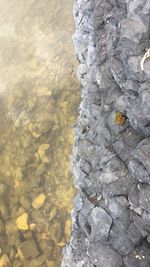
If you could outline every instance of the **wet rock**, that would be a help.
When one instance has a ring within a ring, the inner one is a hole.
[[[39,256],[34,259],[31,259],[24,262],[23,265],[25,267],[34,267],[32,266],[36,267],[40,267],[44,265],[43,264],[45,261],[47,257],[48,256],[42,255]]]
[[[40,240],[40,247],[43,252],[45,255],[50,256],[52,252],[53,248],[53,240],[49,240],[44,239]]]
[[[0,202],[0,214],[1,214],[3,219],[5,220],[9,219],[10,214],[9,216],[9,210],[7,205],[2,199]]]
[[[37,152],[37,153],[42,161],[45,163],[48,163],[49,161],[49,160],[45,153],[47,152],[45,151],[49,148],[49,144],[44,144],[40,145],[40,146]]]
[[[5,230],[4,227],[3,221],[0,219],[0,234],[3,234]]]
[[[0,267],[7,267],[11,266],[11,263],[7,255],[8,254],[3,254],[0,258]]]
[[[43,193],[39,195],[32,201],[32,206],[34,209],[38,209],[42,207],[45,201],[46,197],[44,193]]]
[[[26,197],[25,196],[21,196],[20,201],[20,203],[23,208],[28,210],[31,206],[31,201]]]
[[[18,259],[15,259],[13,263],[13,267],[21,267],[22,265],[22,261]]]
[[[50,226],[50,234],[52,238],[55,242],[55,243],[59,243],[61,239],[61,235],[62,231],[61,233],[61,227],[60,223],[55,223],[51,225]]]
[[[0,184],[0,196],[3,196],[7,190],[7,186],[5,184],[1,183]]]
[[[13,262],[15,259],[15,257],[17,253],[17,251],[15,247],[16,246],[11,246],[10,249],[10,254],[9,252],[10,260]]]
[[[93,208],[89,216],[88,215],[88,220],[90,228],[90,232],[91,232],[89,235],[91,241],[94,242],[102,240],[107,240],[109,235],[109,233],[112,223],[112,219],[106,211],[100,207],[96,207],[94,208]]]
[[[23,234],[24,239],[31,239],[33,236],[31,231],[25,231]]]
[[[42,177],[38,175],[34,176],[34,174],[31,179],[30,178],[28,182],[30,186],[30,188],[36,188],[40,186],[42,178],[40,178]],[[27,200],[25,196],[25,199],[26,203],[22,203],[22,207],[23,205],[25,206],[29,205],[29,202],[31,207],[31,200],[29,196]],[[32,199],[32,191],[30,194],[30,195]]]
[[[5,229],[8,236],[9,236],[17,231],[17,227],[16,222],[13,218],[12,220],[9,220],[5,222]]]
[[[39,225],[37,226],[43,228],[45,224],[45,219],[43,215],[43,214],[40,209],[36,209],[38,210],[33,210],[32,215],[32,222],[35,223],[36,223],[36,225]]]
[[[16,221],[17,228],[21,230],[28,230],[29,227],[28,222],[28,213],[24,213],[18,217]]]
[[[49,221],[53,220],[55,217],[57,213],[57,207],[54,206],[51,210],[49,216]]]
[[[70,217],[67,221],[66,219],[65,225],[65,229],[64,229],[66,240],[69,240],[71,232],[71,224]],[[65,242],[62,242],[61,246],[64,246],[65,244]]]
[[[22,258],[25,259],[34,258],[38,256],[39,255],[39,251],[37,246],[34,240],[33,239],[29,239],[21,243],[18,249],[20,254],[21,254]]]
[[[57,267],[56,263],[53,261],[46,260],[48,261],[46,261],[47,267]]]
[[[40,176],[38,175],[42,175],[46,170],[46,166],[45,163],[41,163],[43,164],[38,165],[36,170],[35,175]]]
[[[8,242],[9,246],[13,246],[13,244],[16,248],[17,247],[19,246],[21,242],[20,233],[18,230],[17,232],[15,232],[8,237]]]

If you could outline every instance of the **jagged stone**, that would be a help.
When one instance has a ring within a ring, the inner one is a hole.
[[[100,207],[95,207],[91,212],[89,216],[88,215],[88,220],[91,232],[90,230],[90,232],[89,237],[92,242],[94,242],[102,240],[107,240],[109,235],[109,233],[112,223],[112,219],[106,211]]]
[[[103,244],[99,242],[98,243],[94,243],[89,246],[88,251],[88,255],[90,255],[91,260],[93,264],[94,265],[98,267],[105,267],[103,266],[112,267],[122,267],[122,257],[114,250],[113,250],[108,246]]]
[[[139,206],[143,209],[144,209],[148,212],[150,213],[150,204],[149,206],[150,202],[149,204],[150,200],[150,185],[141,184],[139,187],[139,193],[140,191],[139,200]]]

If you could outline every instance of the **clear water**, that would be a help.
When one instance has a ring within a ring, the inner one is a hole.
[[[0,121],[0,227],[0,267],[14,266],[33,267],[39,266],[48,267],[55,267],[60,266],[62,248],[68,239],[70,232],[70,212],[72,208],[72,201],[75,191],[70,172],[70,157],[73,141],[73,127],[77,114],[77,108],[79,101],[79,86],[75,77],[76,61],[71,37],[73,32],[72,1],[68,0],[0,0]]]

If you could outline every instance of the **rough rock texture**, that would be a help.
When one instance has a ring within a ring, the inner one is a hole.
[[[74,41],[77,57],[80,63],[77,73],[78,78],[83,86],[80,113],[76,127],[72,164],[73,173],[75,178],[75,184],[78,189],[72,219],[73,223],[71,241],[65,248],[62,267],[150,267],[150,65],[148,61],[144,64],[144,72],[140,68],[140,62],[146,51],[150,46],[150,0],[76,0],[74,6],[74,15],[76,26],[76,31],[74,35]],[[120,123],[116,119],[116,114],[122,115]]]

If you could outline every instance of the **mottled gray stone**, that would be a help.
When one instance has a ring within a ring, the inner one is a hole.
[[[81,170],[87,174],[89,174],[91,172],[92,168],[90,163],[85,161],[80,160],[82,161],[80,161],[80,166]]]
[[[134,184],[130,189],[128,197],[130,205],[131,205],[131,208],[135,210],[135,209],[139,207],[139,190],[136,184]]]
[[[130,254],[123,258],[124,265],[122,266],[129,267],[149,267],[150,265],[150,259],[149,248],[149,244],[146,243],[148,242],[143,241],[140,245],[140,246],[134,249],[135,250],[130,253]]]
[[[142,216],[140,216],[136,214],[136,215],[133,216],[133,222],[143,238],[145,238],[148,234],[148,228],[143,218],[140,217]]]
[[[142,237],[140,233],[133,222],[129,225],[128,232],[128,236],[131,241],[136,245],[140,244],[140,242],[142,239]]]
[[[110,237],[109,241],[113,248],[117,251],[122,255],[127,255],[129,252],[133,250],[135,245],[130,238],[127,232],[127,230],[120,227],[122,225],[120,224],[118,225],[113,225],[113,226],[110,232]]]
[[[127,172],[124,165],[121,161],[121,160],[117,159],[119,158],[115,156],[110,159],[112,160],[109,160],[103,168],[103,172],[101,174],[99,178],[101,182],[101,183],[106,184],[111,184],[111,183],[116,181],[122,177],[126,175]]]
[[[90,258],[90,259],[95,266],[100,267],[105,267],[103,266],[112,267],[122,267],[122,258],[116,251],[112,249],[108,246],[103,244],[99,242],[98,243],[94,243],[89,246],[88,250],[88,254]]]
[[[137,146],[135,150],[133,151],[131,160],[129,162],[129,169],[136,180],[140,181],[138,182],[146,183],[150,184],[150,139],[148,138],[143,140],[137,145]]]
[[[78,222],[81,228],[86,234],[87,236],[91,233],[91,229],[88,222],[87,218],[91,211],[94,207],[95,206],[91,203],[89,202],[91,201],[86,200],[84,203],[84,204],[81,210],[79,211],[78,216]]]
[[[118,219],[120,220],[123,226],[124,227],[128,227],[128,226],[130,223],[130,216],[129,203],[125,197],[121,196],[120,197],[116,197],[106,198],[105,201],[106,208],[108,209],[109,214],[111,214],[112,219],[113,217],[114,222],[118,221]]]
[[[115,181],[110,184],[104,186],[102,192],[104,198],[109,197],[123,196],[127,196],[131,187],[133,186],[133,180],[129,175],[125,175],[123,176],[119,179]]]
[[[142,184],[144,185],[140,184],[139,189],[140,193],[139,198],[139,206],[143,209],[144,209],[150,213],[150,185]]]
[[[109,235],[109,233],[112,223],[112,219],[106,211],[100,207],[95,207],[91,212],[89,216],[88,215],[88,220],[90,227],[91,231],[89,237],[92,242],[103,240],[107,240]]]

